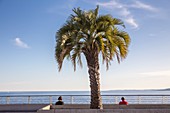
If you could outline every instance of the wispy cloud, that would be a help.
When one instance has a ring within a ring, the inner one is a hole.
[[[157,35],[153,33],[150,33],[149,36],[151,37],[155,37]]]
[[[113,1],[105,2],[97,2],[97,4],[107,9],[115,10],[120,13],[117,13],[124,18],[126,22],[134,28],[137,28],[138,26],[137,22],[136,21],[133,17],[133,16],[129,10],[126,6],[126,5],[119,2],[115,0],[111,0]]]
[[[18,82],[12,82],[11,85],[22,85],[31,84],[31,82],[25,81],[20,81]]]
[[[15,81],[17,82],[12,82],[0,83],[0,85],[7,85],[5,86],[14,85],[12,86],[19,85],[28,85],[33,83],[30,81]]]
[[[164,71],[160,71],[146,72],[140,73],[141,75],[150,76],[170,76],[170,70],[162,70]]]
[[[135,1],[134,4],[130,5],[130,7],[135,8],[142,9],[150,11],[157,12],[159,10],[154,7],[150,5],[143,3],[139,1]]]
[[[28,45],[19,38],[15,38],[15,40],[14,41],[16,46],[23,48],[30,48]]]
[[[126,22],[132,26],[134,27],[132,28],[138,28],[139,25],[138,25],[136,21],[133,17],[129,17],[125,19],[125,23]]]
[[[117,14],[123,18],[127,24],[128,24],[134,28],[138,28],[139,27],[139,23],[138,25],[136,18],[135,20],[135,14],[134,16],[130,10],[131,9],[137,9],[146,10],[154,12],[158,11],[159,10],[154,7],[150,5],[143,3],[139,1],[134,1],[130,4],[121,3],[120,0],[112,0],[108,2],[97,2],[96,4],[100,5],[100,6],[105,8],[106,9],[112,10],[110,11],[117,10],[114,12],[118,12]]]

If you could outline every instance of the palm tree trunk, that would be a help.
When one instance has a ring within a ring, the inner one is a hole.
[[[99,68],[99,62],[98,53],[97,51],[93,51],[91,50],[89,51],[85,54],[89,70],[88,70],[90,82],[91,94],[91,101],[90,108],[93,109],[103,109],[102,100],[100,92],[100,80],[99,75],[100,77]]]

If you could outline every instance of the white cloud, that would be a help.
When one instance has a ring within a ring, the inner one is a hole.
[[[140,73],[141,75],[152,76],[170,76],[170,70],[163,70],[165,71],[160,71],[146,72]]]
[[[156,35],[157,34],[150,33],[149,36],[151,37],[155,37]]]
[[[15,45],[22,48],[30,48],[28,45],[19,38],[15,38],[14,42],[15,40]]]
[[[15,86],[16,85],[25,85],[32,84],[32,82],[30,81],[15,81],[17,82],[12,82],[0,83],[0,85],[10,86],[11,85]]]
[[[127,24],[131,25],[133,28],[137,28],[138,27],[138,23],[136,21],[134,17],[133,19],[133,16],[126,5],[119,2],[115,0],[113,0],[109,2],[104,2],[106,3],[102,2],[103,3],[99,2],[97,4],[107,9],[113,10],[117,10],[115,11],[118,12],[118,15],[122,16],[125,20]]]
[[[108,2],[104,2],[100,3],[102,2],[97,2],[98,5],[112,9],[115,8],[122,8],[123,7],[122,4],[121,4],[114,0]]]
[[[133,17],[129,17],[125,19],[126,22],[132,26],[134,27],[132,28],[138,28],[138,25]]]
[[[25,81],[19,81],[17,82],[13,82],[8,84],[15,85],[26,85],[31,84],[31,82]]]
[[[150,5],[143,3],[139,1],[134,1],[136,2],[129,7],[135,8],[142,9],[150,11],[157,12],[159,10],[154,7]]]
[[[130,11],[126,8],[122,8],[120,11],[120,15],[125,16],[123,17],[130,16],[131,15]]]
[[[138,9],[145,10],[149,11],[156,12],[159,10],[154,7],[150,5],[143,3],[139,1],[132,1],[132,3],[130,4],[121,3],[120,0],[112,0],[108,2],[98,2],[95,4],[101,5],[99,6],[106,8],[104,9],[109,9],[111,11],[115,10],[115,13],[116,11],[118,15],[122,16],[123,19],[124,17],[125,22],[134,28],[138,28],[139,26],[136,19],[135,18],[135,14],[134,16],[130,10],[130,8],[133,9]]]

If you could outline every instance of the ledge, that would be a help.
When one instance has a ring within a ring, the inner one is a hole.
[[[90,109],[90,105],[88,104],[74,104],[56,105],[52,105],[52,106],[45,104],[8,104],[2,105],[1,103],[0,108],[0,112],[11,113],[170,113],[170,104],[140,104],[124,105],[120,105],[104,104],[103,107],[105,109]],[[51,106],[51,110],[50,108]]]
[[[105,109],[170,109],[170,104],[136,104],[124,105],[108,104],[104,104],[103,107]],[[88,104],[67,104],[63,105],[52,105],[52,107],[50,108],[55,109],[90,109],[90,105]]]

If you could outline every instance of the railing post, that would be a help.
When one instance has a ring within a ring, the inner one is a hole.
[[[28,104],[30,104],[30,96],[28,96]]]
[[[70,96],[70,101],[72,105],[73,103],[73,98],[74,100],[73,96]]]
[[[165,104],[165,96],[162,96],[162,104]]]
[[[141,102],[141,96],[138,96],[138,104],[142,103]]]
[[[118,103],[117,98],[117,96],[115,96],[115,104],[117,104]]]
[[[49,96],[49,101],[51,105],[52,103],[52,96]]]
[[[10,97],[8,95],[6,98],[6,104],[9,104],[10,100]]]

